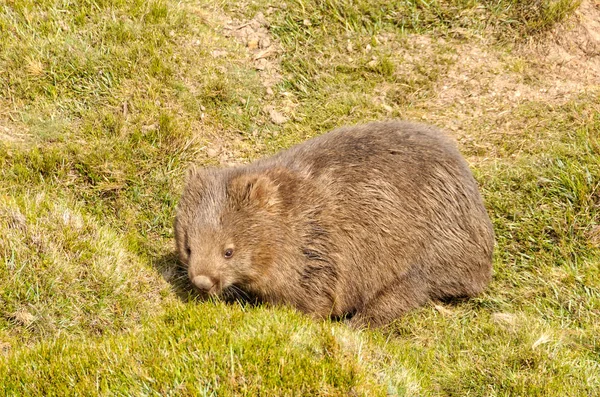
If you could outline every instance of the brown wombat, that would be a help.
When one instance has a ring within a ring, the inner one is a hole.
[[[305,312],[321,317],[350,317],[353,325],[384,325],[431,299],[473,296],[481,292],[490,280],[494,238],[492,226],[470,170],[453,143],[434,127],[404,122],[382,122],[338,129],[300,144],[276,155],[245,166],[221,169],[212,168],[192,170],[177,209],[175,232],[180,259],[187,266],[189,278],[198,289],[210,295],[219,295],[231,288],[239,288],[267,302],[290,304]]]

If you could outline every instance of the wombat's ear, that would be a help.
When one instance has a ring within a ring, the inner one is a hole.
[[[235,177],[231,180],[227,190],[229,196],[235,200],[240,204],[257,205],[261,207],[271,207],[278,202],[278,194],[277,196],[278,186],[268,175],[262,174],[244,174]]]

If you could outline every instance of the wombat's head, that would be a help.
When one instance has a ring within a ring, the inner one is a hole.
[[[181,262],[187,266],[189,279],[201,291],[210,295],[217,295],[232,285],[250,287],[250,289],[259,282],[268,271],[273,261],[278,226],[282,222],[277,222],[279,202],[278,195],[278,185],[271,176],[265,173],[249,173],[234,169],[205,169],[190,171],[187,183],[177,209],[175,224],[175,233],[177,248]]]

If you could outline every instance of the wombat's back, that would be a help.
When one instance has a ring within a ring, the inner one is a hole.
[[[385,122],[338,129],[308,141],[265,161],[261,166],[286,168],[302,175],[310,188],[296,190],[297,233],[309,240],[314,228],[326,231],[326,236],[316,235],[318,250],[333,265],[338,276],[335,298],[339,313],[359,311],[381,293],[405,282],[418,287],[414,294],[397,299],[412,301],[417,305],[429,298],[441,298],[476,295],[489,283],[494,240],[492,227],[474,179],[467,165],[453,143],[438,130],[429,126],[404,122]]]

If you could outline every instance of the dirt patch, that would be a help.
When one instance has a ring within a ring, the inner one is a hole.
[[[376,88],[373,100],[381,103],[390,116],[422,121],[438,125],[449,131],[471,153],[470,160],[475,162],[496,156],[496,146],[492,142],[509,135],[513,140],[541,121],[533,119],[517,121],[514,114],[520,106],[527,103],[541,103],[551,106],[560,106],[584,94],[600,89],[600,1],[584,1],[573,16],[550,32],[511,47],[500,47],[485,37],[472,35],[468,40],[417,35],[410,36],[403,42],[398,38],[391,39],[398,46],[397,51],[401,72],[411,74],[411,66],[436,68],[436,62],[448,60],[449,67],[441,71],[429,94],[421,98],[417,96],[409,99],[410,104],[393,110],[381,99],[389,97],[390,83]]]
[[[18,144],[26,142],[30,140],[31,136],[23,126],[17,126],[9,120],[0,120],[0,142],[12,144]]]
[[[282,125],[292,119],[295,108],[298,106],[298,102],[291,93],[283,91],[278,93],[275,86],[282,81],[281,66],[281,56],[284,50],[279,42],[269,31],[270,23],[267,17],[262,12],[258,12],[255,17],[248,21],[243,21],[234,19],[226,20],[223,28],[225,36],[234,38],[238,42],[246,47],[249,61],[259,73],[261,83],[267,89],[262,110],[266,120],[276,125]],[[268,8],[267,15],[273,13],[273,8]],[[257,120],[257,124],[262,124],[262,120]]]
[[[242,20],[229,17],[224,14],[215,14],[216,22],[224,36],[233,40],[242,46],[241,53],[248,65],[257,71],[259,79],[264,89],[259,98],[261,112],[253,120],[255,126],[251,132],[253,138],[266,134],[277,135],[280,127],[294,118],[294,110],[298,106],[298,102],[292,94],[276,86],[282,81],[281,64],[282,46],[270,31],[271,24],[267,17],[274,11],[270,7],[265,14],[259,11],[251,20]],[[206,139],[199,151],[204,153],[204,156],[224,166],[231,166],[246,162],[251,157],[264,148],[260,141],[252,139],[248,140],[243,138],[243,133],[238,136],[230,136],[224,137],[222,131],[212,131],[211,127],[204,125],[203,132]],[[217,48],[209,53],[214,58],[228,57],[228,51]],[[246,99],[240,98],[241,104],[246,105]]]
[[[267,94],[273,95],[272,87],[281,81],[281,77],[279,63],[279,56],[282,51],[280,44],[273,38],[269,31],[270,23],[262,12],[258,12],[254,18],[248,21],[242,21],[235,19],[225,21],[224,32],[225,36],[234,38],[248,49],[249,53],[249,57],[254,68],[260,72],[261,81],[267,89]]]
[[[556,74],[564,76],[573,83],[596,86],[600,85],[600,1],[584,0],[579,8],[571,19],[565,23],[560,25],[548,35],[547,40],[533,44],[534,49],[539,52]]]
[[[483,39],[474,39],[465,44],[453,44],[457,50],[455,62],[438,86],[436,100],[443,104],[457,103],[466,105],[471,109],[502,111],[526,101],[532,101],[558,105],[566,102],[579,94],[591,89],[597,88],[600,82],[600,5],[584,1],[581,7],[571,19],[543,37],[536,37],[526,44],[505,52],[497,49]],[[477,104],[485,104],[488,109],[483,109]],[[480,116],[480,114],[473,114],[469,116]]]

